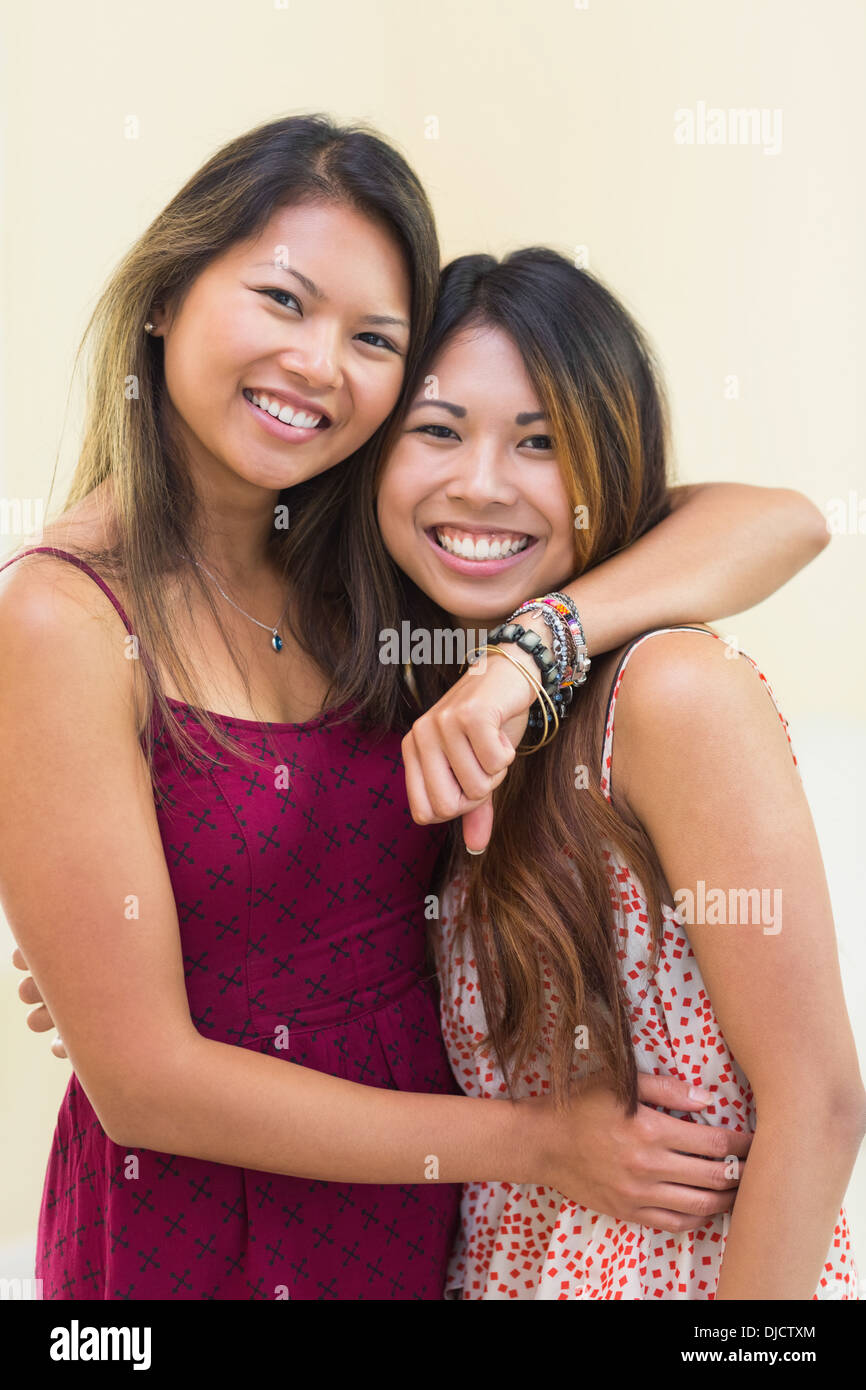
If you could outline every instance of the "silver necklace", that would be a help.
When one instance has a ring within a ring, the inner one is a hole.
[[[272,626],[262,623],[237,605],[224,591],[215,577],[199,562],[188,556],[186,558],[203,571],[213,582],[224,598],[241,614],[271,634],[271,645],[276,652],[281,651],[284,645],[283,640],[279,633],[278,629],[285,617],[289,604],[288,599],[276,625]]]

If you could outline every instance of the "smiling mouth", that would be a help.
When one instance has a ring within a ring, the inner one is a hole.
[[[250,403],[284,424],[298,428],[326,430],[332,422],[325,413],[318,414],[288,404],[263,392],[255,392],[248,388],[244,388],[243,395]]]
[[[440,548],[457,558],[480,562],[513,557],[532,545],[537,538],[527,534],[508,530],[479,532],[448,526],[428,528],[428,534]]]

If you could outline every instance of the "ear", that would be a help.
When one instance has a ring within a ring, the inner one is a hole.
[[[171,325],[172,316],[169,308],[164,301],[157,301],[148,316],[148,320],[154,325],[148,336],[155,337],[162,337]]]

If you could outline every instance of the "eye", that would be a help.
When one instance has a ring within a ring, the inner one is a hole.
[[[292,305],[300,312],[301,306],[297,298],[291,293],[279,288],[267,288],[258,292],[273,298],[276,303],[280,301],[276,298],[279,296],[286,300],[292,301]],[[292,307],[288,304],[281,304],[281,307]]]
[[[551,436],[547,435],[534,435],[521,442],[521,446],[528,445],[533,447],[534,451],[552,451],[554,447],[554,442]]]
[[[434,438],[443,439],[449,436],[459,438],[455,431],[445,425],[439,424],[429,424],[416,427],[408,432],[428,434]]]
[[[378,347],[380,346],[393,353],[400,355],[399,350],[391,341],[381,336],[371,332],[365,332],[355,336],[361,340],[366,341],[373,340],[369,345]]]

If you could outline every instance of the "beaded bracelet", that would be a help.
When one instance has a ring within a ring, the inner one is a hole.
[[[571,654],[573,670],[571,684],[584,684],[591,664],[588,654],[582,623],[576,606],[568,595],[554,591],[544,596],[529,600],[511,614],[509,621],[530,610],[537,611],[544,617],[546,611],[554,611],[561,616],[567,625],[573,644],[573,650]]]
[[[527,631],[522,625],[507,621],[489,634],[489,643],[492,647],[505,642],[513,642],[532,655],[542,677],[545,691],[551,704],[549,713],[541,701],[534,703],[530,710],[527,728],[541,729],[541,738],[534,747],[544,746],[558,731],[560,718],[564,718],[572,697],[571,684],[571,669],[566,666],[562,655],[554,657],[536,632]],[[561,624],[555,639],[561,651],[564,643],[566,659],[568,642],[565,626]],[[562,623],[557,613],[556,624]]]
[[[576,684],[584,684],[591,662],[588,653],[584,630],[577,607],[568,595],[553,591],[544,597],[543,602],[553,607],[562,614],[567,623],[575,644],[575,665],[577,669]]]
[[[488,635],[488,644],[494,646],[502,642],[513,642],[531,655],[541,675],[543,685],[551,694],[558,690],[560,681],[558,663],[537,633],[528,631],[522,625],[506,621]]]
[[[572,653],[574,642],[571,632],[560,613],[551,606],[546,606],[535,609],[551,631],[552,646],[559,673],[559,683],[556,697],[561,707],[560,714],[565,717],[573,696],[574,672]]]

